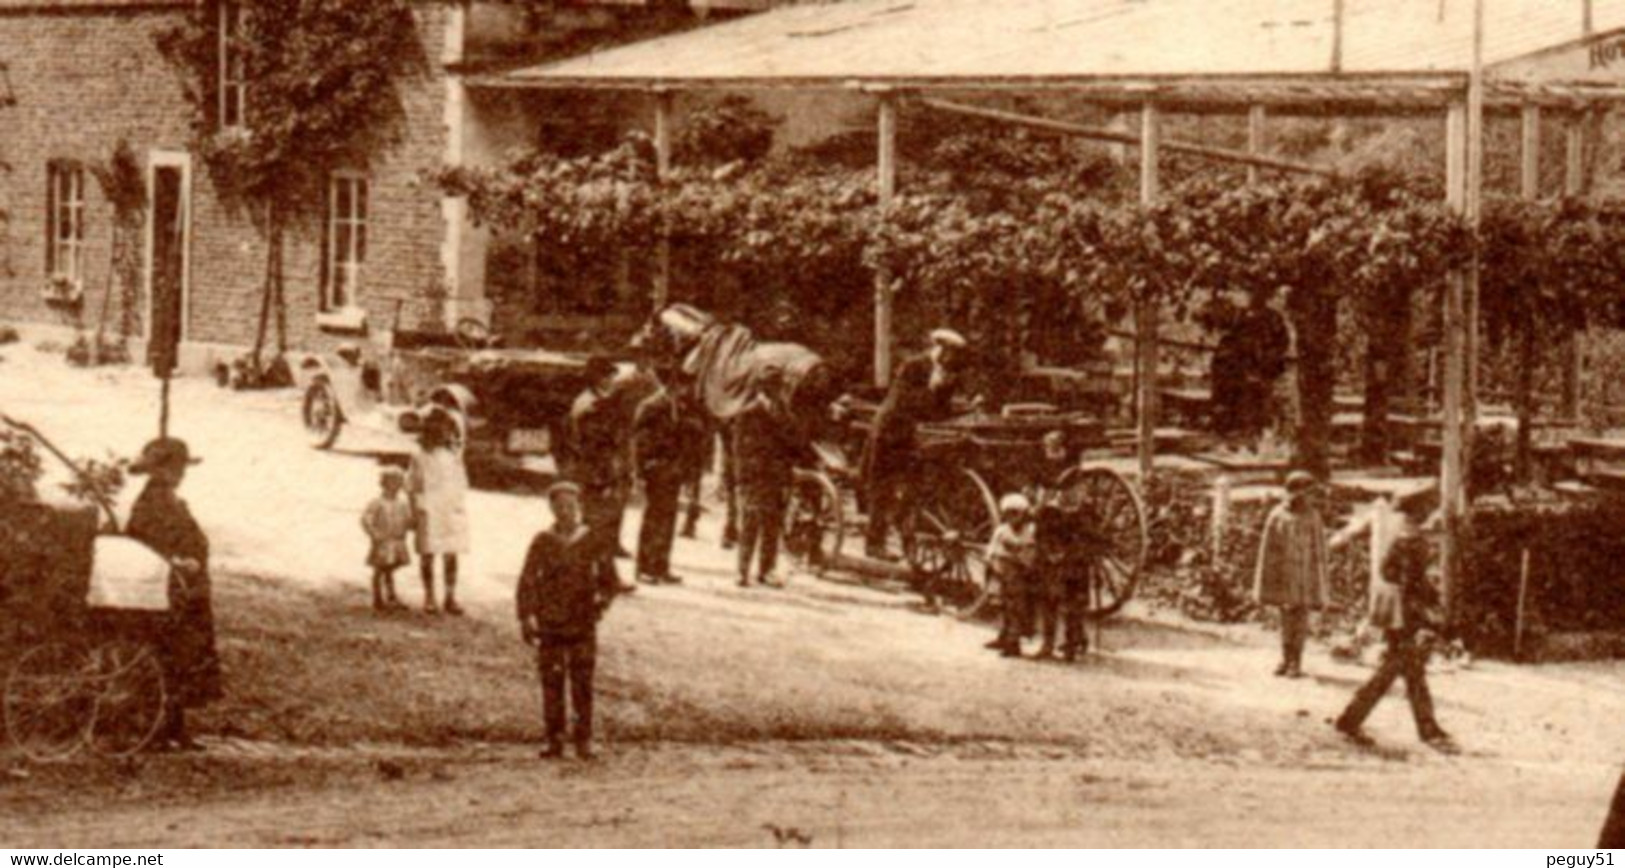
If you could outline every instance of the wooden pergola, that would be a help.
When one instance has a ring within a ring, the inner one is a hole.
[[[1332,170],[1269,155],[1269,116],[1440,117],[1447,133],[1447,203],[1476,227],[1482,204],[1485,115],[1515,112],[1522,122],[1522,194],[1539,197],[1541,124],[1554,114],[1566,120],[1566,195],[1584,193],[1585,118],[1625,95],[1625,0],[999,0],[847,0],[843,3],[788,7],[714,26],[506,74],[471,78],[472,88],[638,91],[654,95],[660,171],[671,169],[672,101],[680,91],[839,90],[870,94],[876,110],[879,208],[889,209],[897,192],[897,117],[903,104],[1138,147],[1141,202],[1152,203],[1160,196],[1159,165],[1163,153],[1181,153],[1246,165],[1253,180],[1261,170],[1329,174]],[[1447,605],[1459,572],[1459,534],[1466,514],[1465,471],[1477,406],[1477,263],[1450,276],[1444,296],[1443,453],[1441,464]],[[944,95],[1058,92],[1138,117],[1138,130],[1094,127],[967,104]],[[1137,378],[1138,457],[1144,477],[1153,472],[1157,415],[1158,309],[1148,303],[1136,311],[1136,370],[1152,374]],[[1246,116],[1249,133],[1246,151],[1166,140],[1160,122],[1168,112]],[[891,283],[880,274],[875,297],[874,373],[884,386],[893,367]],[[666,292],[664,268],[656,294]]]

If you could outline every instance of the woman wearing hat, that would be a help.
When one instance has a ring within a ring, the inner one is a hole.
[[[1286,480],[1287,500],[1270,512],[1263,532],[1255,579],[1255,595],[1259,605],[1279,607],[1281,613],[1282,661],[1275,671],[1276,676],[1297,678],[1302,676],[1302,658],[1308,635],[1309,611],[1325,608],[1329,598],[1327,566],[1327,539],[1323,520],[1312,499],[1318,484],[1307,472],[1293,471]]]
[[[125,533],[146,545],[171,562],[169,625],[160,643],[160,659],[164,668],[168,690],[167,719],[159,735],[162,744],[173,749],[195,750],[199,748],[186,731],[185,710],[202,706],[222,696],[221,677],[212,610],[208,539],[177,492],[189,466],[195,463],[184,440],[165,438],[149,442],[129,472],[148,476],[146,484],[133,507]]]

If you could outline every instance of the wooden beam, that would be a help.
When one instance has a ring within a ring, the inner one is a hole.
[[[883,215],[890,211],[896,194],[897,170],[896,134],[897,130],[897,100],[892,92],[881,92],[878,103],[878,177],[879,207]],[[893,297],[890,274],[882,271],[877,274],[875,314],[874,376],[876,385],[883,388],[889,385],[893,360]]]
[[[1248,154],[1254,157],[1264,156],[1267,149],[1266,131],[1267,109],[1262,105],[1249,106],[1248,119]],[[1250,164],[1247,169],[1248,184],[1257,184],[1261,178],[1260,166]]]
[[[1137,393],[1137,451],[1142,487],[1148,487],[1154,471],[1157,415],[1159,358],[1157,334],[1159,313],[1154,292],[1148,292],[1135,307],[1136,331],[1140,338],[1136,344]],[[1160,120],[1157,106],[1148,102],[1142,106],[1140,145],[1140,202],[1144,206],[1155,204],[1160,192]]]
[[[654,139],[657,161],[657,177],[663,182],[669,178],[672,170],[672,132],[674,101],[674,94],[667,89],[655,92],[655,122]],[[668,227],[663,225],[656,252],[656,273],[652,303],[655,310],[661,310],[669,303],[672,274],[671,249]]]
[[[1141,137],[1108,128],[1076,124],[996,109],[986,108],[932,98],[923,98],[916,101],[921,105],[940,111],[1006,123],[1046,132],[1131,145],[1142,145]],[[1333,177],[1339,175],[1335,170],[1294,161],[1268,157],[1226,148],[1163,140],[1159,147],[1161,151],[1186,154],[1221,161],[1297,173]]]

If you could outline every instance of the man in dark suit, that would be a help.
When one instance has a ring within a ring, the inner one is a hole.
[[[671,573],[670,562],[677,525],[681,490],[689,471],[687,465],[694,447],[688,440],[704,436],[687,417],[694,412],[672,391],[670,374],[662,377],[660,387],[640,404],[635,414],[633,428],[634,461],[644,489],[645,508],[639,535],[637,554],[638,580],[647,584],[680,583],[680,578]]]
[[[869,516],[866,538],[866,554],[873,558],[890,559],[887,542],[890,530],[904,514],[910,496],[919,453],[915,435],[920,424],[947,419],[953,414],[953,401],[959,386],[956,362],[966,346],[965,338],[950,329],[939,329],[931,334],[931,349],[927,354],[909,359],[896,370],[885,398],[876,415],[865,450],[863,470]]]
[[[614,546],[612,553],[621,554],[621,535],[631,474],[628,430],[630,421],[616,392],[618,375],[615,364],[607,358],[594,356],[586,363],[587,388],[578,396],[571,409],[563,470],[564,476],[580,486],[585,522],[596,530],[609,536]],[[622,590],[628,592],[636,589],[634,584],[621,583]]]

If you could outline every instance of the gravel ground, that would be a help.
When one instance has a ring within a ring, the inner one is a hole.
[[[987,628],[919,614],[897,595],[797,575],[783,592],[736,589],[711,527],[676,553],[686,586],[643,590],[616,606],[602,630],[605,760],[592,766],[539,766],[523,743],[535,700],[510,621],[513,574],[546,511],[537,499],[482,492],[471,497],[474,553],[464,571],[471,623],[447,626],[418,616],[370,629],[357,514],[373,492],[375,473],[363,440],[326,455],[304,446],[293,393],[230,394],[198,379],[176,382],[173,426],[204,458],[183,492],[215,540],[223,643],[234,698],[204,721],[216,734],[209,755],[117,768],[18,769],[0,782],[0,841],[33,844],[433,845],[612,844],[769,845],[810,835],[815,846],[1012,844],[1590,847],[1624,755],[1625,665],[1610,663],[1519,668],[1487,663],[1435,678],[1441,719],[1465,748],[1461,757],[1439,757],[1415,744],[1401,697],[1382,705],[1368,727],[1385,747],[1365,752],[1343,745],[1325,725],[1365,672],[1312,653],[1312,678],[1290,683],[1271,678],[1272,639],[1251,628],[1214,633],[1123,618],[1106,626],[1102,651],[1076,667],[1004,661],[981,650]],[[75,371],[26,347],[0,347],[0,410],[36,422],[76,455],[133,454],[155,428],[157,387],[139,370]],[[374,719],[346,722],[307,697],[336,683],[391,694]],[[345,674],[319,642],[302,655],[300,638],[328,627],[381,662],[378,675]],[[310,622],[265,617],[254,606],[308,612]],[[302,723],[277,729],[266,722],[281,715]],[[435,671],[456,684],[424,688]]]

